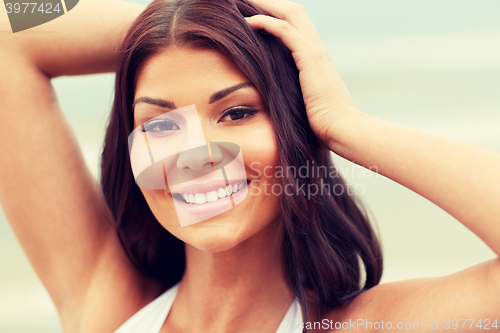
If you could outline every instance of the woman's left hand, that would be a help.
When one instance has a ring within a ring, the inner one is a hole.
[[[336,72],[329,54],[322,44],[315,28],[306,10],[303,6],[287,0],[248,0],[272,16],[256,15],[246,19],[251,28],[264,30],[280,39],[291,52],[299,72],[300,83],[310,126],[324,147],[331,147],[330,142],[334,137],[331,132],[334,128],[334,124],[339,124],[340,120],[355,113],[356,109],[344,84]]]

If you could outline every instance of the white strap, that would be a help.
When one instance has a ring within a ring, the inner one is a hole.
[[[280,324],[276,332],[277,333],[301,333],[303,330],[297,327],[302,327],[303,320],[301,307],[296,298],[294,298],[291,305],[288,310]]]

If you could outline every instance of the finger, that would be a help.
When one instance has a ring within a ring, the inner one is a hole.
[[[264,15],[256,15],[245,19],[253,29],[262,29],[280,39],[291,52],[295,59],[299,70],[301,70],[300,65],[301,61],[319,53],[316,47],[311,43],[299,32],[286,21]]]
[[[248,0],[272,16],[279,19],[286,21],[301,33],[307,38],[313,38],[313,40],[320,41],[319,37],[315,27],[304,6],[287,0]]]
[[[248,0],[268,13],[273,16],[280,19],[289,21],[294,19],[295,17],[303,15],[305,13],[307,13],[305,9],[302,5],[286,0]]]

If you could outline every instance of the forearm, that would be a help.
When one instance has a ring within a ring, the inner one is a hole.
[[[481,148],[416,130],[403,127],[360,113],[348,113],[329,130],[329,148],[336,153],[358,164],[374,170],[425,197],[452,215],[483,240],[495,253],[500,254],[500,154]]]
[[[64,15],[54,20],[33,28],[26,32],[21,32],[13,34],[5,34],[1,37],[0,46],[7,49],[11,52],[17,52],[26,58],[49,77],[98,73],[114,71],[119,48],[130,26],[145,7],[121,1],[107,0],[81,0],[78,5]],[[9,30],[7,22],[2,22],[2,30]]]

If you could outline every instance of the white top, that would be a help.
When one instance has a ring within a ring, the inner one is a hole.
[[[180,283],[178,283],[163,293],[136,313],[117,329],[114,333],[159,333],[167,317],[176,296]],[[294,298],[287,312],[283,318],[276,332],[277,333],[302,333],[301,324],[303,320],[301,308],[296,298]]]

